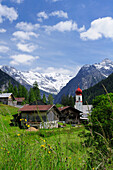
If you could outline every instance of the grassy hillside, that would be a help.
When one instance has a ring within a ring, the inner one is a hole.
[[[92,87],[88,88],[90,89],[84,90],[83,91],[83,100],[85,104],[87,100],[88,104],[91,104],[93,99],[97,96],[101,95],[102,94],[106,94],[106,93],[102,85],[103,84],[107,90],[109,92],[107,93],[113,92],[113,75],[112,73],[109,77],[101,81],[97,84]]]
[[[89,133],[82,125],[80,126],[73,127],[69,126],[69,125],[64,128],[54,129],[50,129],[46,130],[46,129],[39,130],[35,132],[29,131],[23,130],[25,129],[20,129],[17,127],[10,127],[9,122],[10,124],[10,120],[12,117],[12,115],[16,113],[18,109],[12,107],[0,105],[1,111],[2,109],[0,116],[0,169],[15,169],[19,170],[22,169],[29,170],[33,169],[43,170],[47,169],[48,170],[56,170],[60,169],[67,170],[76,170],[74,169],[81,170],[89,170],[96,169],[97,165],[93,166],[88,160],[89,155],[89,151],[96,149],[94,147],[94,149],[90,147],[86,147],[84,142],[85,138],[83,134]],[[108,167],[108,165],[104,165],[104,167]]]

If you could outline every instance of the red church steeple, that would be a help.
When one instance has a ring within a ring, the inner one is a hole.
[[[75,95],[82,95],[82,91],[79,87],[79,84],[78,87],[75,93],[77,94]]]

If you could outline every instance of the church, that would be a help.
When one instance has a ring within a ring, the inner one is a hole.
[[[75,93],[76,94],[75,99],[75,103],[74,108],[82,112],[81,113],[80,119],[83,120],[88,120],[88,115],[91,113],[92,105],[83,105],[82,96],[82,91],[79,87],[79,85]]]

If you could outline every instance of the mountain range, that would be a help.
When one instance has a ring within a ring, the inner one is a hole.
[[[75,95],[75,91],[79,84],[79,87],[83,90],[93,86],[102,80],[106,78],[112,73],[113,73],[113,62],[107,58],[100,63],[96,63],[91,65],[85,65],[79,70],[78,74],[74,77],[71,76],[58,73],[43,73],[28,71],[20,71],[14,68],[15,67],[5,66],[0,66],[0,69],[4,72],[23,85],[29,90],[32,86],[35,81],[37,81],[39,86],[39,89],[46,93],[56,94],[55,101],[55,103],[59,103],[61,100],[62,95],[70,95],[74,96]]]
[[[68,82],[68,81],[72,79],[72,76],[67,75],[58,73],[43,73],[28,71],[21,71],[17,70],[13,67],[7,66],[0,66],[0,68],[1,70],[9,75],[21,84],[25,86],[29,91],[30,87],[32,87],[34,82],[37,81],[38,83],[39,89],[48,93],[54,94],[56,95]]]
[[[62,97],[65,93],[65,95],[70,95],[75,96],[75,91],[77,88],[79,84],[79,87],[83,90],[93,86],[102,80],[106,78],[112,73],[113,73],[113,63],[112,61],[108,59],[104,59],[101,63],[96,63],[92,65],[85,65],[81,68],[76,76],[68,82],[66,86],[65,85],[57,95],[55,98],[55,103],[59,103],[60,102]]]
[[[8,86],[9,82],[10,81],[13,86],[19,86],[19,83],[14,79],[10,76],[1,70],[0,71],[0,89],[1,91],[5,91]]]

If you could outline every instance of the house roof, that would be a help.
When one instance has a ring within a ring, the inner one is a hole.
[[[57,108],[59,109],[59,111],[63,112],[64,110],[69,109],[75,110],[80,113],[82,112],[77,109],[73,107],[69,106],[64,106],[66,107],[61,107]]]
[[[13,94],[11,93],[2,93],[1,95],[0,93],[0,98],[7,98]]]
[[[54,105],[25,105],[20,109],[18,110],[21,111],[38,111],[36,110],[43,111],[47,111],[51,109]]]
[[[22,98],[16,98],[14,99],[18,102],[24,102],[22,101],[26,99],[24,97]]]
[[[61,111],[66,109],[70,107],[71,106],[66,106],[64,107],[59,107],[58,109]]]

